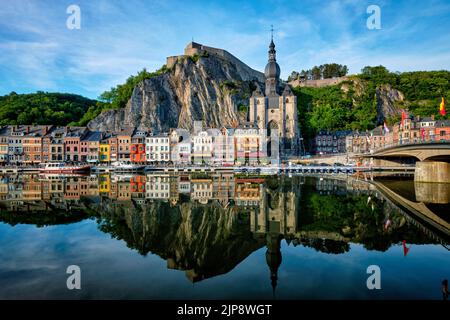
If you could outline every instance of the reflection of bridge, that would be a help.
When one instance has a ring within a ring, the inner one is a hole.
[[[436,142],[426,143],[406,144],[380,149],[369,155],[361,155],[362,158],[371,158],[373,166],[381,166],[385,167],[390,166],[398,166],[399,163],[415,163],[415,180],[417,181],[450,183],[450,142],[446,141],[447,142]]]
[[[417,195],[417,189],[416,192],[416,201],[412,201],[397,193],[381,182],[375,181],[370,182],[382,193],[382,195],[403,211],[414,214],[412,215],[427,224],[432,226],[447,238],[450,238],[450,223],[443,219],[430,209],[430,207],[423,201],[434,201],[431,199],[421,199]],[[429,229],[421,225],[417,220],[413,218],[414,222],[420,226],[422,230],[429,231]],[[450,192],[450,186],[448,186],[446,194]],[[434,238],[438,238],[442,243],[442,239],[434,235]]]

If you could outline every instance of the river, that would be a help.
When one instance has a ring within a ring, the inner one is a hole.
[[[410,180],[369,180],[352,176],[320,177],[294,176],[255,176],[227,174],[200,174],[176,174],[115,176],[108,175],[69,177],[31,175],[0,177],[0,299],[416,299],[442,299],[441,281],[450,277],[449,226],[450,185],[418,184]],[[72,265],[80,267],[80,289],[69,290],[67,286],[67,268]],[[369,266],[379,266],[378,282],[380,289],[368,289]]]

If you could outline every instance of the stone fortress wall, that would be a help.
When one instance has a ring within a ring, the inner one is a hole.
[[[185,58],[188,56],[192,56],[196,54],[200,55],[206,52],[211,55],[214,55],[227,61],[229,61],[235,64],[237,68],[244,77],[244,81],[258,80],[260,82],[264,83],[265,79],[264,74],[249,67],[237,58],[225,50],[211,47],[200,44],[194,42],[190,42],[186,47],[184,51],[184,55],[173,56],[167,57],[166,65],[168,69],[169,68],[173,67],[179,59]]]
[[[293,87],[323,87],[331,85],[335,85],[347,80],[349,80],[348,79],[347,75],[343,77],[339,77],[326,79],[312,80],[303,80],[297,79],[289,82],[289,84]]]

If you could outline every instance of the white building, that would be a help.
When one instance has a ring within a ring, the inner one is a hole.
[[[169,199],[170,195],[170,175],[147,175],[146,184],[146,199]]]
[[[266,145],[266,130],[262,129],[259,129],[253,125],[244,124],[235,129],[234,134],[234,160],[237,165],[255,165],[266,164],[268,161],[268,153],[273,150],[269,156],[279,162],[279,148],[277,142],[277,135],[274,135],[274,139],[269,142],[269,145]]]
[[[208,130],[213,138],[212,145],[212,160],[213,164],[220,165],[234,165],[234,146],[233,129],[228,129],[223,126],[220,130],[214,129]]]
[[[170,162],[170,143],[168,135],[154,135],[146,137],[145,141],[146,147],[146,158],[147,162]]]
[[[192,136],[192,153],[191,151],[192,159],[193,164],[210,164],[212,157],[212,137],[205,131],[199,131],[196,135]]]
[[[170,139],[171,161],[176,164],[187,164],[191,163],[191,139],[188,131],[183,129],[175,129],[177,130],[172,130],[169,137]]]
[[[196,200],[200,203],[205,204],[207,204],[210,199],[212,198],[213,187],[212,180],[209,178],[201,178],[199,179],[192,179],[191,182],[192,189],[191,198],[192,200]]]

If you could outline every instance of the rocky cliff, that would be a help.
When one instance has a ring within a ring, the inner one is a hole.
[[[374,96],[376,107],[376,124],[382,124],[387,119],[401,114],[401,108],[407,106],[408,104],[403,93],[388,84],[384,84],[376,87],[374,91]],[[365,95],[371,97],[371,93],[368,82],[357,77],[353,76],[350,77],[344,82],[340,84],[340,88],[345,94],[349,94],[349,92],[353,92],[352,101],[353,106],[360,104]]]
[[[204,125],[209,127],[232,126],[245,120],[245,112],[239,112],[239,109],[245,110],[255,82],[260,82],[262,74],[227,57],[209,53],[192,56],[179,56],[166,73],[146,80],[135,87],[131,97],[125,108],[121,109],[104,111],[88,124],[89,128],[99,130],[117,130],[123,126],[148,127],[158,131],[167,131],[171,128],[177,127],[191,129],[194,121],[202,121]]]
[[[174,208],[165,202],[157,201],[138,206],[134,205],[131,201],[122,203],[106,200],[99,204],[90,204],[91,209],[100,213],[102,218],[100,226],[101,230],[110,234],[115,238],[124,240],[130,248],[136,249],[142,256],[151,253],[156,254],[167,261],[167,267],[173,269],[184,270],[188,278],[194,282],[221,274],[227,273],[254,251],[264,246],[264,239],[255,238],[250,230],[250,220],[249,215],[239,215],[231,208],[223,208],[217,203],[202,205],[195,202],[182,203]]]
[[[403,93],[393,88],[389,85],[382,85],[376,89],[377,116],[377,123],[382,124],[385,119],[396,115],[401,114],[401,110],[398,106],[404,102],[405,98]]]

